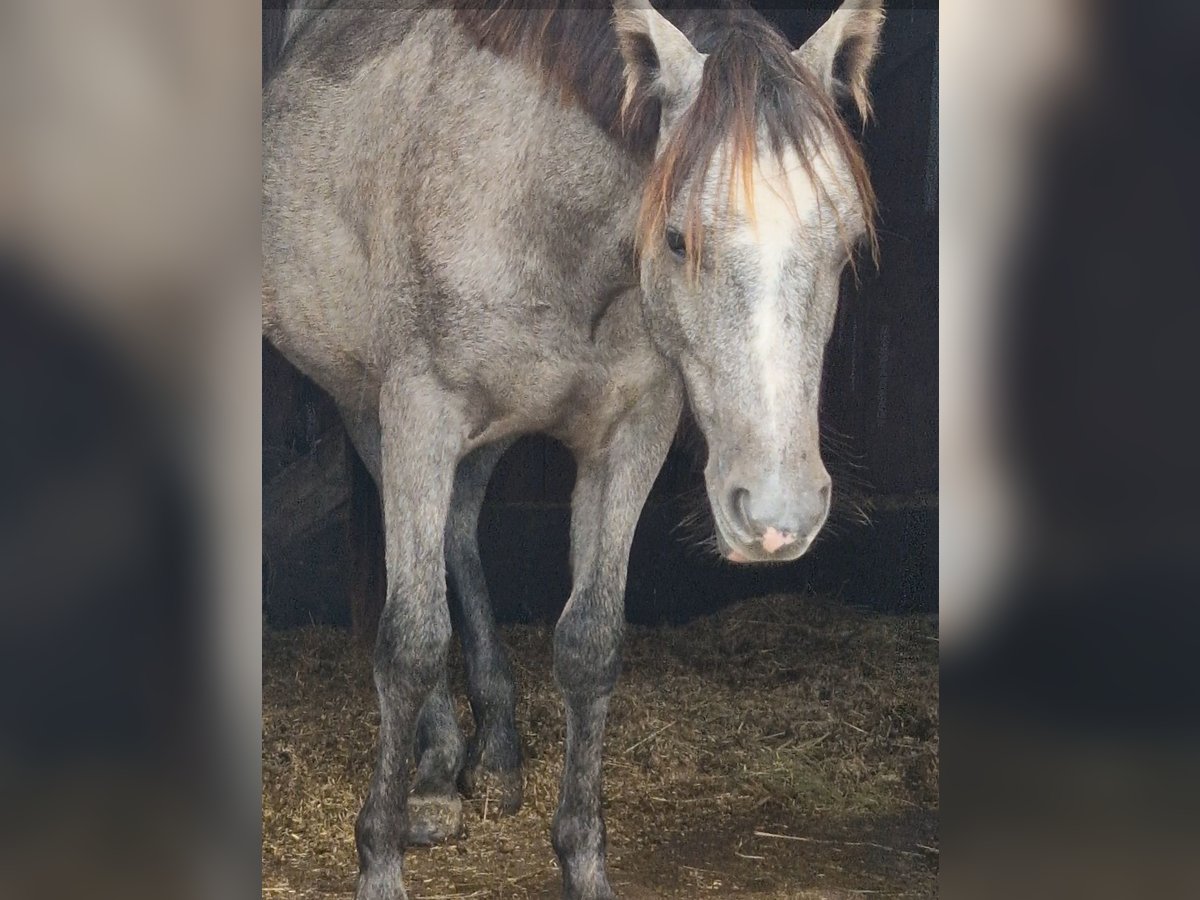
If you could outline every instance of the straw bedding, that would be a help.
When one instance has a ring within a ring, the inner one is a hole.
[[[928,616],[880,616],[812,597],[776,596],[741,603],[682,627],[629,627],[623,675],[612,702],[606,741],[605,783],[610,879],[623,900],[733,897],[762,899],[934,896],[937,865],[938,697],[936,623]],[[313,628],[266,635],[263,665],[263,897],[351,898],[356,870],[352,827],[373,765],[377,719],[368,652],[337,629]],[[407,882],[412,900],[558,898],[559,877],[548,834],[557,792],[564,727],[560,698],[551,676],[552,628],[522,625],[502,629],[519,685],[518,721],[525,747],[525,805],[515,817],[499,817],[488,794],[465,803],[465,835],[449,844],[408,854]],[[450,659],[459,697],[463,695],[461,660]],[[469,735],[470,713],[462,700],[460,716]]]

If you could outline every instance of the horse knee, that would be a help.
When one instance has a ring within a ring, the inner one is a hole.
[[[442,674],[451,636],[451,626],[444,602],[437,604],[433,615],[417,616],[393,608],[398,604],[389,599],[380,622],[374,658],[374,667],[377,684],[381,687],[400,682],[418,689],[422,697],[428,694]]]
[[[573,608],[574,597],[556,627],[554,643],[554,672],[560,688],[569,696],[607,696],[614,688],[620,670],[620,655],[623,632],[623,614],[614,615],[608,610],[590,608],[582,604]]]

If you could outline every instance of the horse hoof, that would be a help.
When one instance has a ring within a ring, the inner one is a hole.
[[[618,900],[617,895],[605,882],[598,884],[590,884],[583,888],[566,886],[563,893],[563,900]]]
[[[404,887],[402,873],[402,858],[397,855],[393,860],[381,861],[376,865],[359,874],[354,900],[409,900]]]
[[[410,796],[408,803],[408,841],[409,845],[428,846],[436,844],[461,835],[463,822],[462,801],[458,796],[429,795],[427,796]]]
[[[486,808],[502,815],[514,815],[520,808],[523,801],[523,780],[521,768],[502,771],[494,771],[481,766],[464,770],[460,777],[460,789],[470,798],[486,801]]]

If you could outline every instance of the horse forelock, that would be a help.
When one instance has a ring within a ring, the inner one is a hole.
[[[629,86],[612,19],[611,0],[585,0],[581,4],[554,0],[453,0],[456,18],[482,49],[520,59],[538,71],[564,102],[576,103],[628,152],[650,163],[641,201],[635,244],[639,254],[660,252],[668,217],[686,186],[691,186],[682,223],[690,272],[699,272],[705,236],[703,193],[713,161],[722,157],[727,166],[719,182],[725,187],[722,210],[732,210],[741,196],[750,204],[742,212],[754,219],[752,179],[756,163],[765,153],[780,161],[789,149],[794,150],[808,176],[823,190],[811,163],[816,154],[827,150],[840,155],[846,163],[866,224],[867,243],[873,255],[878,254],[874,225],[876,202],[863,155],[829,95],[797,60],[785,38],[762,15],[735,1],[700,9],[657,1],[654,7],[670,19],[706,57],[698,95],[655,156],[662,107],[642,84]]]
[[[828,190],[813,167],[817,154],[839,155],[844,161],[863,215],[868,245],[873,255],[877,252],[874,225],[876,201],[863,155],[831,98],[793,55],[784,37],[757,13],[730,16],[708,50],[698,95],[679,121],[651,167],[642,200],[636,243],[640,253],[659,253],[664,243],[662,239],[671,211],[687,187],[681,224],[692,274],[699,270],[705,237],[704,192],[713,165],[720,159],[725,169],[718,174],[717,216],[738,209],[752,224],[755,220],[753,179],[756,166],[770,157],[780,165],[790,149],[820,193]],[[852,236],[843,230],[848,245]]]

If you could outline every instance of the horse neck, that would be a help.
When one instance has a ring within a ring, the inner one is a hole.
[[[537,223],[538,236],[532,242],[544,255],[551,268],[578,274],[579,292],[578,301],[589,306],[637,284],[637,273],[633,255],[633,244],[642,188],[646,175],[645,168],[607,138],[598,134],[596,142],[587,147],[588,160],[574,147],[565,152],[554,151],[562,160],[561,166],[548,166],[542,184],[535,193],[535,207],[528,210],[529,220]],[[551,128],[546,138],[553,148],[554,134]]]

